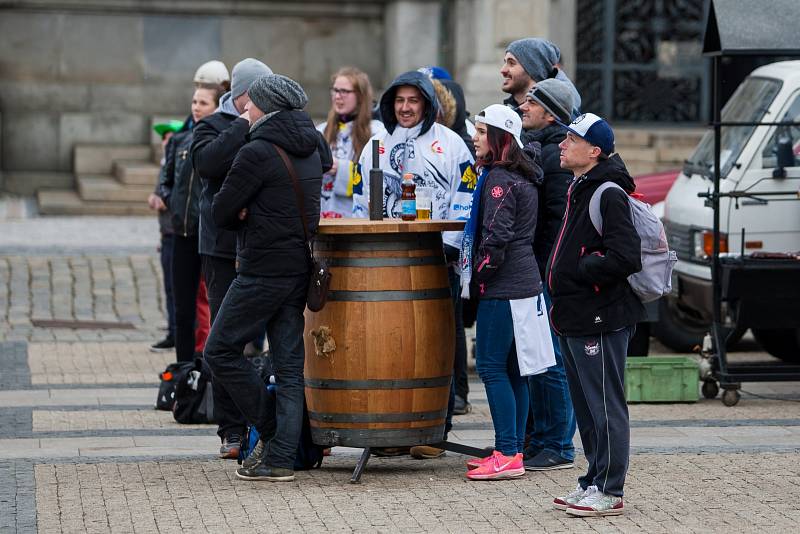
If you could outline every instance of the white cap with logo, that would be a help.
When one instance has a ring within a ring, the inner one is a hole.
[[[490,125],[507,132],[511,134],[515,139],[520,148],[524,146],[521,140],[522,123],[519,115],[514,110],[507,106],[499,104],[493,104],[484,109],[481,114],[474,116],[474,122]]]

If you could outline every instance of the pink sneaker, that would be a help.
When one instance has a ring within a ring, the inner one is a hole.
[[[466,462],[468,470],[472,470],[479,467],[490,460],[494,458],[494,453],[499,454],[499,452],[495,451],[490,455],[483,458],[474,458]]]
[[[493,455],[490,457],[478,467],[467,472],[466,476],[472,480],[497,480],[515,478],[523,476],[525,472],[522,453],[518,453],[513,456],[505,456],[498,451],[494,451]]]

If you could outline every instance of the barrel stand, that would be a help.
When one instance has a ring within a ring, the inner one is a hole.
[[[430,446],[457,453],[475,457],[485,457],[487,453],[486,449],[482,449],[452,442],[446,441],[435,444],[431,444]],[[354,484],[359,483],[362,475],[371,455],[371,448],[368,447],[363,449],[362,454],[356,466],[352,476],[349,482]]]

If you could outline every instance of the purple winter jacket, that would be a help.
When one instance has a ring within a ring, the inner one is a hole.
[[[478,297],[484,299],[521,299],[535,296],[542,292],[542,282],[532,246],[536,226],[538,205],[538,189],[541,184],[543,174],[538,161],[534,161],[535,172],[533,176],[524,176],[501,166],[493,166],[484,180],[480,203],[480,228],[476,237],[476,252],[473,256],[473,281]]]

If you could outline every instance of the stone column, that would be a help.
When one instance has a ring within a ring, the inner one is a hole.
[[[437,65],[440,61],[441,35],[441,3],[427,1],[402,0],[388,4],[385,13],[385,56],[384,85],[388,85],[398,74],[427,65]]]
[[[464,87],[468,108],[474,113],[493,103],[499,103],[508,96],[501,91],[501,77],[499,72],[506,46],[516,39],[527,37],[538,37],[551,40],[561,48],[563,63],[568,74],[574,73],[575,0],[457,0],[455,58],[456,76]]]

